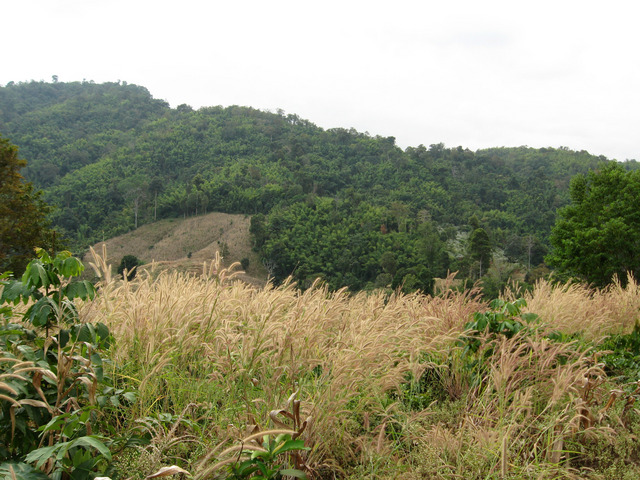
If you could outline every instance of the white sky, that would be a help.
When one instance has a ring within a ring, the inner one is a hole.
[[[57,74],[60,81],[125,81],[147,87],[154,97],[166,100],[174,107],[185,102],[191,106],[242,105],[297,114],[324,128],[349,127],[374,135],[395,136],[400,147],[437,143],[474,149],[497,146],[567,147],[621,160],[640,159],[640,24],[637,1],[543,0],[334,1],[234,0],[13,0],[2,4],[3,60],[0,67],[0,86],[12,81],[46,80]]]

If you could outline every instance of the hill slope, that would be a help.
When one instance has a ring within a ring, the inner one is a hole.
[[[216,213],[183,219],[167,219],[143,226],[135,230],[94,245],[94,249],[100,252],[104,243],[110,262],[115,268],[125,255],[134,255],[146,265],[155,264],[164,268],[169,267],[184,271],[202,271],[203,262],[209,262],[215,257],[216,251],[224,253],[223,263],[226,267],[245,258],[249,259],[249,267],[241,278],[250,283],[263,285],[266,280],[266,272],[260,263],[258,255],[252,251],[249,232],[249,218],[245,215]],[[87,264],[92,258],[88,252],[82,260]]]
[[[507,261],[534,266],[542,261],[556,209],[568,203],[568,184],[573,175],[597,168],[607,158],[561,148],[493,148],[474,152],[462,147],[448,148],[439,143],[399,149],[393,137],[380,137],[341,128],[325,130],[295,115],[265,112],[245,107],[206,107],[196,111],[184,104],[173,110],[164,102],[153,99],[145,88],[127,84],[57,83],[30,82],[0,88],[0,130],[22,149],[20,154],[31,162],[24,175],[44,188],[46,200],[57,207],[51,218],[58,231],[69,238],[72,249],[81,250],[105,238],[121,235],[158,219],[195,217],[211,211],[254,216],[251,230],[261,255],[278,281],[293,272],[304,285],[321,275],[334,287],[346,285],[355,290],[369,286],[409,284],[429,290],[431,279],[453,268],[474,279],[487,274],[488,254],[503,252]],[[637,162],[626,162],[627,168],[638,168]],[[482,237],[483,245],[470,241]]]

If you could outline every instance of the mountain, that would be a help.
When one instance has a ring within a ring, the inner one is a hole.
[[[47,201],[56,207],[51,220],[77,250],[103,239],[119,235],[159,219],[197,216],[213,211],[253,216],[251,224],[254,246],[279,281],[291,273],[304,284],[320,276],[336,288],[345,284],[355,290],[378,284],[391,286],[409,283],[423,289],[430,288],[433,277],[446,274],[447,267],[457,269],[473,279],[487,271],[480,246],[469,244],[471,233],[479,228],[487,233],[490,251],[500,251],[506,260],[526,264],[528,268],[541,262],[556,209],[568,202],[568,184],[573,175],[597,168],[607,158],[561,148],[499,148],[471,151],[462,147],[448,148],[439,143],[399,149],[393,137],[370,136],[347,128],[323,129],[293,114],[271,113],[247,107],[208,107],[195,110],[185,104],[174,109],[151,96],[145,88],[124,83],[58,83],[28,82],[0,87],[0,133],[19,146],[21,156],[30,162],[23,175],[44,190]],[[637,162],[627,162],[627,168],[637,168]]]

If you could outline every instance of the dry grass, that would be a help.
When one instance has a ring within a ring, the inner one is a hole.
[[[539,280],[532,292],[527,292],[524,296],[528,304],[527,310],[538,314],[544,322],[553,328],[567,334],[581,333],[588,339],[599,339],[608,334],[631,332],[640,319],[640,284],[630,275],[629,282],[625,287],[618,280],[604,290],[597,290],[581,284],[555,284],[545,280]]]
[[[517,336],[511,339],[504,337],[485,341],[478,357],[482,359],[490,348],[481,382],[469,391],[455,417],[455,423],[435,421],[428,416],[415,417],[409,438],[417,446],[409,457],[414,463],[411,475],[405,478],[586,478],[586,471],[578,468],[584,461],[581,445],[590,439],[607,444],[615,440],[615,428],[623,424],[619,407],[634,396],[617,390],[610,391],[606,386],[604,372],[591,353],[577,351],[572,344],[555,343],[537,335],[532,338]]]
[[[198,276],[166,271],[142,273],[131,282],[108,282],[101,286],[102,294],[92,303],[84,306],[83,315],[87,320],[106,323],[119,342],[114,359],[121,364],[136,364],[140,370],[141,399],[146,397],[148,388],[157,393],[159,373],[168,366],[198,380],[205,379],[223,387],[225,396],[235,394],[239,386],[256,385],[261,397],[243,399],[251,413],[258,416],[284,401],[297,389],[315,422],[308,428],[307,437],[312,438],[317,458],[326,458],[336,454],[335,443],[348,444],[367,430],[351,412],[368,412],[371,418],[388,416],[389,412],[383,404],[385,393],[396,389],[410,371],[418,377],[424,367],[420,362],[421,354],[443,347],[448,339],[459,334],[470,313],[484,306],[477,296],[468,293],[453,293],[434,299],[418,295],[394,295],[388,298],[382,293],[350,295],[345,290],[331,293],[319,285],[302,293],[292,285],[257,289],[228,277],[228,270],[223,270],[219,262],[205,267],[206,273]]]
[[[452,339],[458,338],[472,313],[488,308],[476,291],[450,292],[437,297],[381,293],[349,295],[346,291],[330,292],[319,284],[301,293],[294,285],[253,287],[237,280],[235,265],[225,269],[218,256],[197,275],[165,271],[144,271],[132,282],[115,281],[104,274],[100,297],[82,306],[83,319],[107,324],[119,343],[112,354],[117,363],[128,366],[140,392],[140,399],[131,414],[140,418],[159,408],[175,409],[193,402],[203,408],[209,445],[247,436],[244,426],[261,424],[264,429],[272,409],[285,404],[295,391],[301,400],[301,417],[311,417],[303,436],[311,450],[304,461],[318,472],[351,472],[358,478],[395,478],[403,470],[405,478],[503,478],[550,478],[573,475],[574,446],[587,438],[607,439],[612,435],[608,407],[604,409],[609,387],[595,381],[604,374],[593,356],[570,345],[554,343],[541,337],[494,341],[481,384],[472,388],[468,369]],[[529,308],[554,328],[570,333],[579,330],[591,338],[613,331],[628,331],[636,323],[640,298],[638,284],[596,292],[577,286],[554,286],[540,281],[527,299]],[[424,360],[426,355],[450,361],[440,366],[440,388],[446,389],[454,403],[434,404],[420,411],[410,411],[402,404],[401,385],[433,366]],[[383,469],[370,477],[362,472],[363,464]],[[105,261],[95,258],[97,270],[109,269]]]

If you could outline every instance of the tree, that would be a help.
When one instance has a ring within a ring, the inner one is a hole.
[[[25,182],[19,171],[27,162],[18,158],[18,148],[5,139],[0,137],[0,272],[8,270],[13,271],[15,275],[22,274],[28,262],[34,257],[34,247],[51,248],[55,234],[49,229],[46,217],[51,208],[42,200],[40,191],[35,191],[31,183]]]
[[[389,251],[385,251],[382,255],[379,262],[384,271],[392,276],[396,275],[398,264],[397,266],[397,261],[396,257],[393,252]]]
[[[164,190],[164,184],[163,180],[159,177],[155,177],[149,184],[149,192],[154,198],[154,221],[158,220],[157,219],[157,200],[158,194]]]
[[[486,231],[482,227],[474,229],[469,238],[469,249],[471,256],[479,265],[479,277],[482,277],[484,271],[486,271],[489,265],[492,255],[492,247],[490,239]]]
[[[146,196],[147,186],[145,176],[138,174],[122,181],[119,186],[124,192],[125,197],[131,201],[134,215],[134,228],[138,229],[138,220],[140,208]]]
[[[586,175],[579,175],[573,178],[570,185],[571,204],[560,210],[550,237],[552,252],[545,260],[562,274],[577,277],[600,287],[607,285],[615,274],[625,283],[626,272],[631,272],[637,275],[640,271],[640,210],[637,205],[640,194],[640,171],[627,172],[622,166],[614,163],[604,165],[599,171],[592,171]]]

